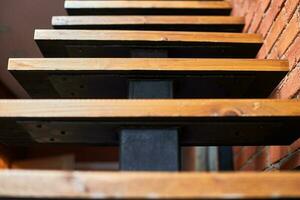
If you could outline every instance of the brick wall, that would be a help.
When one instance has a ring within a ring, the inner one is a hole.
[[[272,93],[270,97],[283,99],[292,98],[300,98],[300,0],[232,0],[233,8],[233,15],[241,16],[245,16],[245,27],[244,32],[261,34],[264,39],[264,43],[257,57],[261,59],[288,59],[290,64],[290,72]],[[235,156],[234,157],[236,170],[283,170],[299,168],[300,166],[300,139],[290,146],[253,147],[234,147]]]

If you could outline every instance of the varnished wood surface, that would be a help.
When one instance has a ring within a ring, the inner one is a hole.
[[[125,25],[154,24],[159,24],[161,25],[166,24],[170,24],[174,25],[179,24],[199,25],[200,24],[204,25],[217,24],[226,24],[224,25],[233,24],[244,24],[244,17],[224,16],[54,16],[52,19],[52,25],[56,26],[63,25],[70,25],[68,26],[75,25],[120,25],[124,24]]]
[[[36,171],[23,171],[7,170],[5,171],[0,171],[0,197],[22,198],[26,197],[35,198],[45,198],[98,199],[109,199],[113,198],[126,199],[146,199],[151,198],[164,199],[247,199],[300,198],[300,192],[299,188],[300,182],[300,173],[295,172],[269,173],[176,173],[112,173],[88,172]]]
[[[65,7],[70,15],[109,15],[113,14],[120,15],[134,15],[138,14],[147,15],[170,15],[174,14],[183,15],[229,15],[231,10],[231,4],[226,1],[197,1],[193,0],[189,1],[188,0],[182,1],[160,1],[156,0],[152,1],[139,1],[141,0],[133,1],[111,1],[65,1]]]
[[[144,57],[194,58],[254,58],[262,45],[262,37],[257,34],[233,33],[207,32],[191,32],[169,31],[157,31],[99,30],[35,30],[35,39],[41,51],[45,57],[64,57],[113,58]]]
[[[100,8],[149,8],[153,9],[158,8],[163,8],[172,9],[172,8],[189,9],[223,9],[225,8],[230,9],[231,7],[230,3],[226,1],[178,1],[172,1],[172,4],[168,1],[130,1],[107,1],[101,0],[103,1],[65,1],[65,8],[68,9],[76,8],[78,9],[91,8],[95,9]]]
[[[254,99],[237,100],[227,99],[204,99],[202,100],[0,100],[0,118],[133,118],[140,117],[144,118],[163,117],[173,118],[198,117],[208,117],[212,118],[229,117],[300,117],[300,100]]]
[[[118,0],[65,0],[68,1],[120,1]],[[180,0],[183,1],[224,1],[222,0]],[[142,1],[177,1],[175,0],[139,0]],[[128,1],[139,1],[137,0],[125,0]]]
[[[87,99],[85,100],[0,100],[0,142],[9,145],[30,145],[35,143],[48,144],[110,145],[115,146],[119,145],[119,131],[128,128],[142,128],[150,126],[152,128],[178,128],[180,132],[180,146],[186,146],[227,145],[231,146],[252,145],[289,145],[300,137],[300,100],[247,99],[239,100],[234,99],[172,100],[97,100]]]
[[[8,69],[10,71],[64,71],[124,71],[174,71],[251,71],[281,71],[285,72],[289,71],[289,66],[287,60],[270,60],[248,59],[189,59],[167,58],[13,58],[9,60]]]
[[[169,42],[201,42],[240,43],[247,43],[262,44],[262,37],[257,34],[233,33],[216,33],[186,32],[160,31],[127,31],[105,30],[40,30],[35,30],[35,40],[66,40],[81,41],[79,40],[88,41],[136,41]]]
[[[52,24],[54,28],[59,29],[82,29],[105,30],[153,30],[160,31],[164,30],[171,31],[184,31],[227,32],[242,32],[244,25],[244,17],[220,16],[182,16],[177,16],[56,16],[52,18]]]
[[[172,81],[174,86],[174,98],[266,98],[285,76],[289,69],[287,61],[272,60],[238,59],[191,59],[149,58],[97,58],[93,59],[89,58],[44,58],[40,59],[10,59],[8,69],[30,95],[32,98],[98,98],[121,99],[128,98],[129,81],[133,79],[146,80],[151,79]]]

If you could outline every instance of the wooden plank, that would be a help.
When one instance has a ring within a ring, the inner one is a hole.
[[[290,144],[299,138],[300,129],[299,125],[300,119],[300,100],[250,99],[222,99],[212,100],[206,99],[200,100],[181,100],[0,100],[1,133],[0,138],[1,143],[26,144],[35,142],[42,143],[61,143],[109,145],[119,145],[119,130],[128,127],[144,127],[148,126],[152,128],[159,127],[180,128],[180,145],[282,145]]]
[[[169,57],[234,57],[247,58],[255,57],[262,43],[262,39],[260,35],[254,34],[235,33],[195,32],[151,31],[132,31],[100,30],[35,30],[35,39],[45,57],[128,57],[133,56],[132,50],[149,50],[158,49],[167,51]]]
[[[193,72],[202,71],[262,71],[272,72],[275,71],[284,72],[288,72],[288,62],[285,60],[270,60],[248,59],[183,59],[171,58],[173,59],[165,58],[113,58],[115,59],[107,58],[13,58],[9,59],[8,70],[11,71],[74,71],[179,71],[189,71]]]
[[[68,1],[104,1],[102,0],[65,0]],[[142,1],[175,1],[173,0],[139,0]],[[223,0],[193,0],[196,1],[225,1]],[[194,1],[192,0],[180,0],[183,1]],[[136,0],[125,0],[128,1],[138,1]],[[108,0],[110,1],[115,1],[113,0]],[[103,0],[106,1],[107,1],[107,0]],[[120,0],[115,0],[118,1]]]
[[[104,173],[98,172],[79,172],[45,171],[0,171],[0,197],[23,198],[27,197],[34,198],[44,198],[99,199],[109,199],[113,198],[124,199],[141,199],[145,198],[170,199],[269,199],[278,198],[282,199],[291,198],[300,198],[299,184],[300,186],[300,173],[294,172],[270,173],[118,173],[108,172]]]
[[[235,100],[227,99],[218,99],[186,100],[181,100],[0,100],[0,118],[87,118],[153,118],[166,117],[170,118],[207,117],[213,118],[234,117],[244,118],[251,117],[300,117],[300,100],[294,100],[259,99],[239,99]]]
[[[257,34],[231,33],[204,33],[176,32],[154,31],[111,31],[100,30],[102,31],[94,30],[46,30],[48,29],[40,30],[35,30],[35,40],[79,40],[102,41],[147,41],[160,42],[164,41],[177,42],[219,42],[224,43],[228,42],[237,43],[253,43],[258,44],[262,42],[262,37]]]
[[[174,98],[233,98],[240,97],[255,98],[267,97],[283,78],[289,70],[288,62],[275,60],[213,59],[175,59],[145,58],[147,59],[135,58],[126,59],[120,58],[100,58],[90,59],[74,58],[64,59],[60,58],[44,59],[10,59],[8,69],[31,96],[35,98],[128,98],[129,81],[133,79],[138,79],[143,80],[151,78],[157,80],[172,80],[176,87],[174,91]]]
[[[57,29],[76,29],[119,30],[165,30],[188,31],[198,31],[221,32],[241,32],[244,26],[244,17],[222,16],[56,16],[52,18],[52,25]]]
[[[231,4],[226,1],[172,1],[171,5],[168,1],[159,1],[153,0],[155,1],[65,1],[65,7],[70,15],[76,15],[78,14],[83,15],[90,15],[97,14],[95,15],[118,14],[125,14],[130,15],[134,14],[159,15],[169,15],[172,13],[188,15],[229,15],[231,10]]]

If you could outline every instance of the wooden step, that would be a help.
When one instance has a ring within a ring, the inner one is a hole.
[[[298,199],[300,196],[299,184],[300,185],[300,172],[264,173],[149,173],[145,173],[81,172],[77,171],[73,172],[53,171],[24,171],[6,170],[0,172],[0,197],[11,198],[60,199],[145,199],[153,198],[158,199],[275,199],[290,199],[288,198]]]
[[[174,1],[173,0],[171,4],[170,1],[156,1],[158,0],[150,1],[113,1],[109,0],[93,1],[73,1],[65,0],[65,8],[70,15],[131,15],[196,15],[229,15],[231,11],[231,4],[226,1]]]
[[[167,80],[173,82],[174,98],[263,98],[267,97],[278,84],[289,70],[289,66],[287,61],[272,60],[265,60],[223,59],[180,59],[158,58],[111,58],[89,59],[74,58],[64,59],[51,58],[49,59],[10,59],[8,69],[30,95],[35,98],[119,98],[128,98],[129,85],[131,80]]]
[[[59,29],[78,29],[119,30],[152,30],[187,31],[199,31],[222,32],[242,32],[244,25],[244,17],[220,16],[56,16],[52,18],[52,24],[54,28]]]
[[[262,44],[262,39],[260,35],[254,34],[235,33],[193,32],[152,31],[132,31],[100,30],[35,30],[35,39],[45,57],[167,57],[233,57],[242,58],[255,57]]]
[[[277,145],[288,145],[300,137],[300,100],[251,99],[193,100],[189,99],[183,100],[90,100],[0,100],[0,142],[4,144],[24,145],[35,143],[55,143],[71,144],[119,145],[119,130],[149,128],[153,129],[165,127],[179,129],[180,145]]]

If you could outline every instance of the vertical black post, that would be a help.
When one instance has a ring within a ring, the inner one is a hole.
[[[218,148],[219,158],[219,170],[222,171],[232,171],[233,169],[233,154],[232,147],[230,146],[222,146]]]
[[[127,171],[178,171],[180,168],[180,146],[179,148],[178,129],[170,127],[166,128],[150,127],[139,127],[132,129],[123,129],[120,134],[120,169]],[[172,98],[173,96],[173,86],[172,81],[158,80],[132,80],[129,84],[129,98],[139,99]]]

